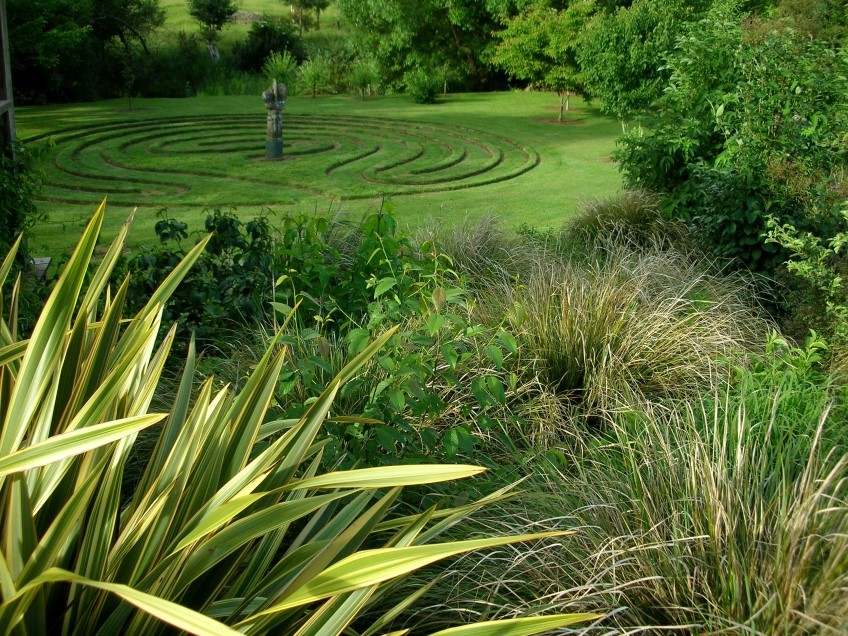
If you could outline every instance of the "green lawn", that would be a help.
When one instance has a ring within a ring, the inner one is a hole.
[[[265,113],[260,96],[133,100],[130,112],[126,100],[18,109],[16,113],[20,138],[33,140],[49,138],[53,144],[41,209],[49,218],[35,229],[36,250],[55,254],[72,245],[81,226],[104,195],[110,199],[106,235],[111,235],[134,207],[139,207],[131,242],[148,242],[160,208],[198,228],[205,208],[235,206],[244,217],[268,210],[272,213],[341,210],[362,213],[390,195],[400,221],[413,226],[434,222],[453,224],[464,217],[497,216],[509,225],[557,226],[575,210],[581,200],[612,194],[620,188],[619,174],[609,158],[620,130],[618,123],[578,100],[563,125],[555,123],[555,98],[548,94],[514,92],[453,95],[433,106],[416,105],[406,96],[374,97],[363,102],[351,96],[290,97],[285,115],[286,159],[279,162],[263,162]]]

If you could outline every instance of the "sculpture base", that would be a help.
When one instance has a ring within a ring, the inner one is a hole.
[[[283,140],[277,141],[266,141],[265,146],[265,158],[269,160],[281,159],[283,156]]]

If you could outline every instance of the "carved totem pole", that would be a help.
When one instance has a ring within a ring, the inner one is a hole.
[[[281,159],[283,155],[282,112],[285,106],[287,91],[285,85],[273,80],[273,85],[262,94],[267,112],[267,131],[265,149],[266,160],[272,160]]]

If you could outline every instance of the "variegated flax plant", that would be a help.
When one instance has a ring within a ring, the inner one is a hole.
[[[94,215],[43,310],[29,340],[18,338],[15,301],[22,281],[14,280],[0,326],[0,593],[0,634],[152,634],[182,632],[197,634],[341,634],[364,628],[355,621],[365,608],[378,617],[365,628],[369,634],[387,634],[395,607],[373,612],[387,582],[440,559],[476,549],[548,537],[551,533],[433,544],[439,533],[488,501],[506,496],[502,491],[472,505],[399,518],[391,509],[402,487],[470,477],[482,470],[473,466],[403,466],[321,473],[322,444],[319,434],[338,390],[387,342],[389,331],[349,363],[297,421],[272,421],[267,412],[286,350],[273,342],[240,392],[214,389],[210,378],[191,400],[194,373],[193,345],[169,413],[148,412],[176,331],[157,341],[163,305],[209,240],[200,241],[134,318],[122,317],[127,279],[114,291],[107,285],[130,226],[126,223],[82,290],[105,212],[105,201]],[[530,617],[447,629],[442,634],[532,634],[599,617],[584,614]],[[140,430],[158,426],[158,439],[133,494],[121,498],[123,471]],[[7,280],[15,247],[0,268],[0,291]]]

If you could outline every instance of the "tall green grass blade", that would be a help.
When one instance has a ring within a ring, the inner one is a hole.
[[[159,313],[160,309],[167,301],[195,263],[202,253],[202,252],[212,235],[208,235],[199,241],[186,255],[151,296],[144,308],[138,313],[135,319],[131,322],[120,343],[113,351],[109,364],[113,364],[125,354],[125,348],[124,341],[132,341],[135,337],[135,330],[140,328],[151,315]]]
[[[23,357],[29,344],[29,340],[25,340],[12,343],[0,348],[0,367],[4,367]]]
[[[14,264],[16,256],[24,234],[20,234],[9,249],[0,267],[0,290],[2,290],[11,269]]]
[[[577,613],[548,616],[531,617],[488,621],[450,628],[433,633],[429,636],[530,636],[563,628],[578,623],[593,621],[601,618],[605,615],[590,613]]]
[[[88,427],[55,436],[37,444],[0,458],[0,477],[42,466],[84,453],[146,428],[162,420],[165,416],[161,414],[152,414],[127,418]]]
[[[291,490],[325,488],[380,488],[435,483],[467,478],[485,472],[485,468],[467,465],[402,465],[333,472],[295,482],[286,487]]]
[[[330,598],[319,610],[314,613],[303,627],[297,632],[296,636],[325,636],[341,634],[354,619],[381,589],[377,584]],[[419,515],[415,521],[390,542],[390,547],[403,547],[411,544],[430,520],[433,512],[432,508]]]
[[[528,541],[565,536],[572,532],[547,532],[534,534],[472,540],[441,544],[369,550],[360,551],[329,567],[289,595],[285,600],[239,624],[246,625],[256,619],[364,587],[381,583],[406,574],[445,558],[470,551]]]
[[[17,585],[19,587],[33,579],[54,564],[60,555],[69,551],[73,544],[72,540],[80,529],[80,522],[85,516],[109,458],[105,456],[97,465],[93,466],[87,477],[82,481],[41,538],[18,578]],[[88,558],[86,553],[82,558]]]
[[[122,225],[107,252],[101,260],[96,271],[90,279],[88,288],[80,306],[80,314],[87,314],[93,310],[105,287],[108,283],[110,276],[115,265],[122,254],[124,246],[135,212],[135,210]]]

